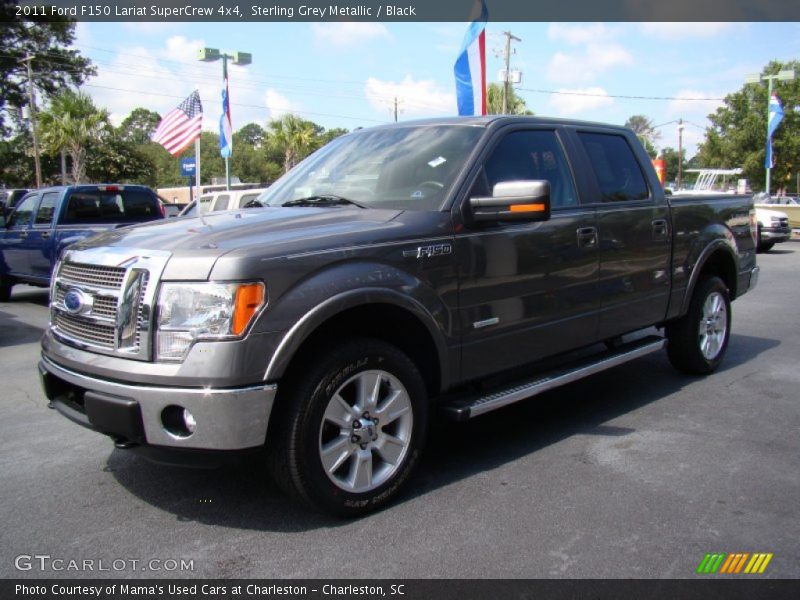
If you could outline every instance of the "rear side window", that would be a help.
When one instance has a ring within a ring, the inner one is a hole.
[[[100,190],[77,191],[69,197],[64,222],[70,224],[94,223],[139,222],[155,219],[161,216],[157,198],[143,191],[133,190],[105,191]]]
[[[580,132],[578,135],[589,157],[601,193],[602,201],[609,202],[643,200],[649,198],[649,190],[640,167],[626,139],[621,135]]]
[[[33,213],[38,199],[38,195],[30,195],[22,200],[19,204],[9,220],[8,227],[24,227],[30,225]]]
[[[52,223],[54,216],[59,194],[56,192],[50,192],[44,194],[36,214],[34,224],[38,226],[47,226]]]
[[[230,197],[228,194],[220,194],[217,198],[213,204],[211,210],[214,211],[227,210],[228,204]]]

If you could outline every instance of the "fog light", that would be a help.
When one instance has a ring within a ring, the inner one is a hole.
[[[196,420],[192,414],[189,410],[184,408],[183,413],[183,418],[186,429],[190,434],[194,433],[196,429]]]
[[[187,409],[183,407],[175,405],[166,406],[162,411],[161,416],[162,423],[164,428],[168,433],[177,438],[188,438],[195,432],[196,426],[196,421],[192,413]]]

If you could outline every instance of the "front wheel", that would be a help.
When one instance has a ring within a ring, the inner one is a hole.
[[[674,367],[681,371],[692,374],[707,374],[713,372],[721,363],[727,348],[730,334],[731,309],[728,289],[719,277],[713,276],[700,280],[697,284],[692,297],[687,314],[682,318],[668,324],[666,328],[668,356]]]
[[[274,433],[267,434],[271,470],[278,484],[286,491],[313,508],[336,515],[353,517],[364,514],[388,502],[409,476],[420,455],[426,434],[427,411],[425,387],[416,366],[406,355],[393,346],[378,340],[358,339],[325,348],[326,356],[306,372],[289,377],[277,401]]]

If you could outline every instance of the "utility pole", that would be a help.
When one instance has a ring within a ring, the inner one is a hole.
[[[31,61],[33,60],[33,55],[28,54],[25,58],[20,61],[26,64],[28,83],[29,109],[30,120],[33,145],[36,182],[37,189],[42,187],[42,179],[40,159],[38,141],[36,129],[36,110],[34,98],[34,92]]]
[[[504,55],[505,65],[505,71],[503,91],[502,114],[508,114],[508,103],[510,80],[510,67],[511,45],[512,40],[520,42],[523,40],[515,36],[510,31],[506,31],[502,33],[506,38]]]
[[[678,190],[682,189],[681,188],[682,178],[682,137],[685,126],[684,126],[682,118],[679,118],[678,123],[678,163],[677,180],[676,185]]]

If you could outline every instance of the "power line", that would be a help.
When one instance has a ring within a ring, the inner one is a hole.
[[[720,98],[710,97],[706,98],[688,97],[651,96],[613,94],[557,90],[532,89],[526,88],[515,88],[522,91],[545,94],[578,96],[597,97],[627,99],[653,100],[710,101],[722,101],[726,98]]]

